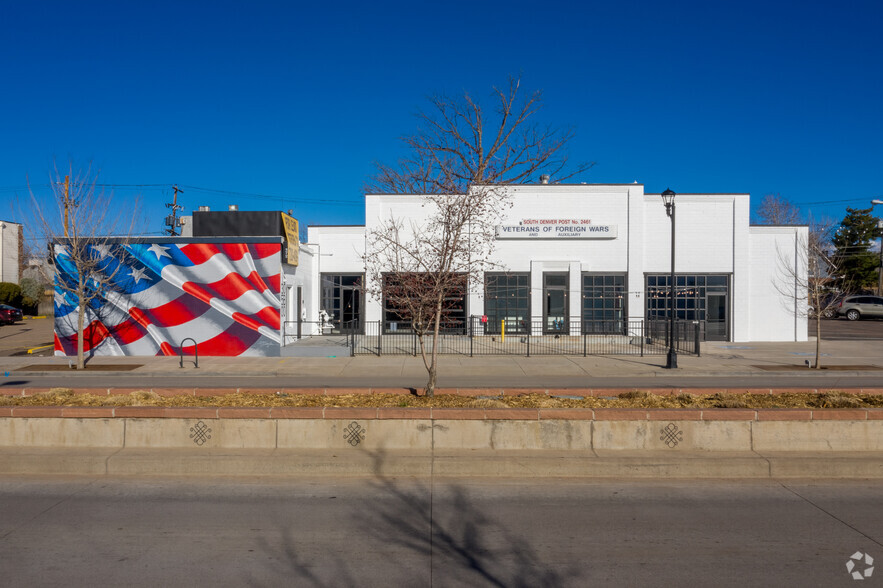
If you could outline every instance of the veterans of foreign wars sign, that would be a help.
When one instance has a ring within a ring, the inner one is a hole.
[[[496,227],[496,239],[611,239],[617,237],[617,225],[603,225],[591,224],[591,219],[524,219],[517,225],[501,225]]]

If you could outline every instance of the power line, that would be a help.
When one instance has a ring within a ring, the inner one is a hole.
[[[145,187],[161,187],[165,188],[173,186],[170,184],[97,184],[91,184],[97,187],[113,187],[111,188],[124,187],[138,188]]]
[[[180,187],[200,192],[239,196],[257,199],[306,203],[339,204],[353,206],[363,206],[362,201],[330,199],[322,199],[254,193],[226,190],[179,184]],[[126,184],[106,183],[98,183],[92,184],[73,182],[72,180],[71,185],[87,185],[104,188],[129,188],[133,189],[144,188],[152,188],[173,189],[173,184],[165,183]],[[12,192],[34,188],[44,188],[51,187],[51,184],[34,184],[30,186],[20,186],[0,187],[0,192]]]
[[[874,197],[873,196],[868,199],[864,198],[857,198],[842,200],[821,201],[815,202],[796,203],[797,206],[804,205],[829,204],[833,204],[853,202],[870,201],[870,199],[874,199],[879,198],[883,198],[883,196]]]
[[[314,199],[307,198],[264,194],[240,192],[199,187],[190,185],[181,185],[181,187],[203,192],[249,197],[250,198],[267,199],[300,202],[330,203],[339,204],[357,205],[361,206],[363,203],[350,200]]]
[[[165,235],[164,231],[151,231],[147,232],[143,232],[131,233],[127,235],[133,237],[150,236],[161,236]],[[48,239],[55,238],[54,236],[46,237],[48,236],[36,236],[34,237],[23,237],[23,240],[31,242],[36,241],[42,242]]]
[[[15,192],[33,189],[34,188],[43,188],[50,187],[50,184],[30,184],[32,185],[18,186],[0,187],[0,192]]]

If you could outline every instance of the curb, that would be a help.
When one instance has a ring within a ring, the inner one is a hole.
[[[100,407],[74,406],[0,406],[0,418],[125,419],[129,418],[174,419],[262,419],[276,420],[297,419],[324,420],[441,420],[492,421],[506,420],[529,421],[682,421],[879,421],[883,420],[883,408],[839,409],[767,408],[758,409],[694,408],[661,408],[657,409],[629,408],[475,408],[413,407],[176,407],[141,406]]]
[[[258,450],[173,450],[24,448],[0,452],[0,472],[8,475],[175,476],[200,475],[236,476],[375,476],[444,477],[560,477],[590,479],[807,479],[883,479],[883,456],[847,453],[788,456],[753,453],[723,455],[714,453],[677,455],[648,452],[638,455],[625,453],[600,455],[590,452],[465,452],[376,452],[356,451],[345,454],[338,451]]]
[[[538,394],[553,397],[601,397],[616,396],[622,392],[638,390],[661,396],[676,396],[682,394],[702,395],[723,394],[729,395],[738,394],[766,395],[793,394],[820,394],[834,391],[849,394],[883,395],[883,387],[862,388],[854,387],[824,387],[820,388],[786,387],[693,388],[675,387],[631,387],[576,388],[471,388],[436,388],[436,394],[477,397],[521,396],[531,394]],[[150,392],[163,396],[221,396],[231,394],[288,395],[304,395],[327,396],[385,394],[412,395],[414,388],[400,387],[255,387],[182,387],[170,388],[134,387],[108,387],[72,388],[74,394],[91,394],[97,396],[123,395],[138,391]],[[48,392],[59,387],[27,387],[23,388],[0,388],[0,396],[25,397]]]

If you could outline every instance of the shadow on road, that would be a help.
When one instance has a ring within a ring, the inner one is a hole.
[[[433,572],[443,569],[446,580],[456,579],[470,585],[513,586],[560,586],[575,579],[580,573],[574,569],[559,573],[540,560],[527,538],[515,534],[474,504],[465,488],[446,483],[441,496],[434,495],[434,484],[412,483],[405,485],[383,474],[384,453],[379,451],[373,454],[375,462],[373,487],[392,500],[379,501],[365,509],[361,522],[364,529],[378,541],[403,547],[412,552],[430,557]]]
[[[503,522],[492,517],[473,501],[465,488],[446,482],[442,487],[409,478],[395,478],[384,474],[384,451],[370,453],[374,461],[374,476],[366,483],[365,500],[352,515],[352,525],[346,526],[352,548],[367,549],[372,569],[358,569],[353,557],[345,552],[333,553],[315,543],[292,526],[281,529],[281,544],[264,538],[258,540],[259,551],[272,562],[272,576],[289,578],[293,584],[319,587],[371,585],[379,570],[390,583],[404,579],[412,585],[430,585],[433,580],[442,585],[521,587],[579,585],[580,571],[572,564],[554,569],[539,557],[530,542],[531,538],[514,533]],[[249,584],[261,583],[259,579],[252,577]]]
[[[345,557],[324,552],[321,560],[303,555],[304,538],[299,536],[295,529],[289,527],[281,534],[282,548],[270,543],[265,537],[257,540],[262,553],[271,556],[277,568],[274,577],[292,579],[291,585],[298,586],[305,585],[321,588],[329,588],[335,586],[356,586],[364,584],[352,575]],[[251,576],[244,584],[251,586],[262,585],[262,580]],[[324,571],[333,571],[333,576],[325,580],[319,576]]]

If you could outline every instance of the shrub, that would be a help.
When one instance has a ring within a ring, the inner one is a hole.
[[[26,277],[20,281],[22,297],[22,309],[24,313],[32,315],[36,314],[40,301],[43,297],[43,292],[47,289],[45,285],[32,278]]]
[[[22,301],[22,292],[21,287],[17,284],[5,282],[0,282],[0,304],[5,304],[20,308]]]
[[[37,301],[42,297],[43,293],[46,289],[45,285],[30,277],[21,278],[20,285],[22,297],[26,298]]]

